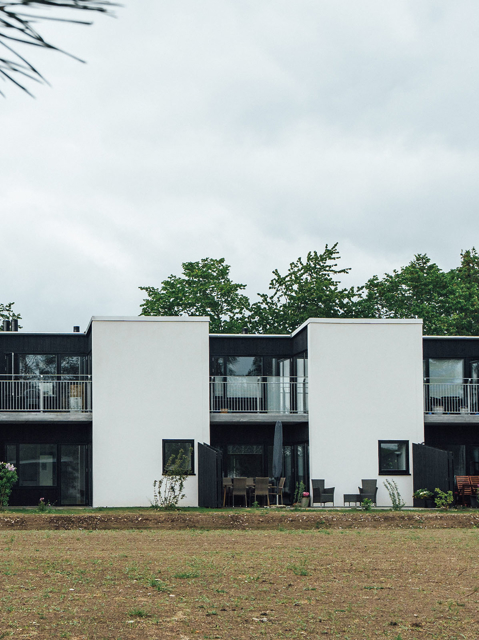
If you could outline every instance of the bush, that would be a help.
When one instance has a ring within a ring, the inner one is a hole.
[[[435,489],[436,494],[435,503],[437,507],[446,510],[448,510],[450,506],[454,500],[453,491],[444,492],[438,488]]]
[[[155,480],[153,484],[154,490],[154,501],[152,504],[152,508],[176,509],[181,499],[186,496],[183,492],[185,482],[189,472],[186,465],[187,456],[181,448],[177,455],[171,455],[165,467],[166,471],[160,480]]]
[[[390,499],[392,504],[392,509],[396,511],[401,509],[405,506],[405,502],[403,500],[401,496],[397,485],[395,481],[386,480],[383,484],[386,488],[389,494]]]
[[[2,510],[8,506],[8,502],[14,485],[18,480],[18,476],[16,471],[16,467],[12,464],[4,462],[0,462],[0,509]]]

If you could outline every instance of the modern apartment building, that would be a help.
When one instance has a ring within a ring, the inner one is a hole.
[[[285,499],[290,502],[296,482],[319,478],[335,488],[335,505],[343,505],[343,495],[356,492],[362,478],[378,479],[378,504],[390,504],[383,480],[394,479],[407,503],[411,504],[414,485],[414,446],[418,443],[453,452],[457,473],[479,471],[478,398],[479,339],[422,337],[421,320],[310,319],[290,335],[210,335],[208,318],[122,317],[93,317],[85,333],[41,334],[11,331],[0,332],[0,458],[18,466],[20,480],[12,495],[11,504],[36,505],[41,497],[59,505],[148,506],[153,497],[153,480],[161,478],[167,459],[181,448],[188,453],[191,473],[187,479],[185,505],[195,506],[202,502],[198,479],[206,471],[202,448],[222,452],[220,474],[227,476],[271,477],[274,428],[278,419],[283,425],[283,474],[286,478]]]

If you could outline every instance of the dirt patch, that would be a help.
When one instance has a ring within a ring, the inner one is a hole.
[[[369,640],[378,636],[389,640],[414,640],[421,638],[478,640],[479,564],[477,553],[479,534],[475,529],[407,530],[330,529],[311,530],[253,531],[224,530],[144,531],[0,531],[0,637],[85,640],[103,639],[254,640],[341,638],[351,640]]]
[[[21,530],[124,530],[135,529],[182,530],[194,529],[203,530],[263,530],[366,529],[425,529],[464,528],[479,527],[479,514],[473,511],[455,512],[433,512],[426,510],[422,512],[331,512],[311,511],[239,510],[235,513],[214,511],[208,512],[165,512],[143,511],[139,513],[87,514],[83,513],[73,514],[50,513],[46,514],[17,514],[13,513],[0,515],[0,529]]]

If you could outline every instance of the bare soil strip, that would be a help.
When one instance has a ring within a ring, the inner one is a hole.
[[[89,514],[81,513],[70,515],[58,513],[40,514],[34,513],[28,514],[6,513],[0,516],[0,530],[72,530],[76,529],[99,530],[151,529],[174,530],[196,529],[203,530],[274,530],[283,528],[287,530],[342,529],[425,529],[464,528],[479,527],[479,511],[430,512],[430,510],[405,512],[367,512],[297,511],[266,510],[239,510],[234,513],[229,511],[193,512],[184,511],[174,512],[160,512],[150,511]]]

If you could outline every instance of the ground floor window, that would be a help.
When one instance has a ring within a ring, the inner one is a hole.
[[[174,460],[182,450],[185,457],[183,469],[188,475],[194,475],[194,440],[186,439],[177,440],[167,439],[163,439],[163,474],[168,473],[170,461]]]
[[[400,474],[404,475],[409,473],[409,441],[380,440],[379,443],[379,474],[385,475]]]
[[[89,455],[89,445],[84,444],[18,443],[10,443],[5,445],[6,459],[17,467],[18,475],[18,489],[25,504],[38,503],[39,499],[43,498],[60,505],[87,505],[89,500],[88,481]]]

